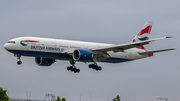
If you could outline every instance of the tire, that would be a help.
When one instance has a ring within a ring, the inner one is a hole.
[[[22,61],[18,61],[17,64],[20,65],[22,64]]]
[[[70,69],[69,65],[67,68],[68,72]]]
[[[76,68],[71,69],[74,71],[76,71]]]
[[[71,65],[70,67],[70,70],[71,72],[75,70],[74,69]]]
[[[76,69],[76,72],[79,73],[80,71],[80,69]]]
[[[92,64],[89,64],[89,68],[92,68]]]
[[[97,67],[100,69],[98,70],[102,70],[102,67],[101,66]]]

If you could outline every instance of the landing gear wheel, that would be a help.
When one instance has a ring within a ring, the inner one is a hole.
[[[96,71],[100,70],[98,69],[100,68],[96,67]]]
[[[67,70],[69,71],[71,69],[68,65]]]
[[[92,68],[92,64],[89,64],[89,68]]]
[[[89,64],[89,68],[91,68],[97,71],[102,70],[102,67],[97,65],[98,64]]]
[[[76,72],[79,73],[80,71],[80,69],[76,69]]]
[[[70,67],[70,70],[71,72],[75,70],[74,69],[71,65]]]
[[[20,65],[22,64],[22,61],[18,61],[17,64]]]
[[[96,69],[96,66],[92,65],[92,69]]]
[[[102,70],[102,68],[103,67],[99,66],[99,70]]]
[[[79,69],[74,66],[69,66],[68,65],[67,70],[75,73],[79,73],[80,71],[80,69]]]

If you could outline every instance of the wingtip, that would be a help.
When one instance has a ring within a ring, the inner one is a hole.
[[[168,48],[170,49],[165,49],[169,51],[172,50],[176,50],[176,48]]]
[[[176,48],[172,48],[169,50],[176,50]]]
[[[173,38],[171,36],[167,36],[166,38]]]

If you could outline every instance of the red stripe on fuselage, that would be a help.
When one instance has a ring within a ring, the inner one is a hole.
[[[20,42],[38,42],[40,41],[28,40],[23,40]]]

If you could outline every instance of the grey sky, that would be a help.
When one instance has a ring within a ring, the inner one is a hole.
[[[31,92],[31,99],[44,99],[46,93],[55,93],[56,96],[65,97],[69,101],[78,101],[81,94],[81,101],[90,101],[90,92],[91,92],[91,101],[107,101],[107,96],[109,101],[117,95],[120,95],[122,101],[134,101],[135,97],[137,101],[158,101],[155,96],[167,97],[171,101],[180,101],[180,83],[179,52],[179,38],[180,29],[179,25],[180,21],[180,13],[179,0],[137,0],[133,1],[123,0],[73,0],[69,1],[57,0],[0,0],[0,32],[1,36],[0,51],[1,51],[0,58],[1,63],[0,66],[0,86],[9,91],[9,96],[13,98],[26,98],[26,91]],[[77,75],[66,70],[66,67],[70,65],[69,62],[63,61],[58,61],[50,67],[40,67],[35,64],[34,58],[30,57],[22,57],[23,64],[20,66],[16,65],[17,60],[13,55],[5,50],[3,46],[7,41],[13,38],[23,36],[34,36],[51,38],[77,40],[96,42],[118,44],[130,42],[148,20],[152,20],[154,22],[151,34],[151,38],[156,38],[166,36],[173,36],[173,38],[154,42],[148,45],[148,50],[162,49],[167,48],[175,48],[178,50],[155,54],[152,57],[130,62],[115,64],[97,63],[103,67],[103,70],[99,72],[89,69],[87,64],[81,63],[76,63],[76,66],[81,69],[81,72]]]

